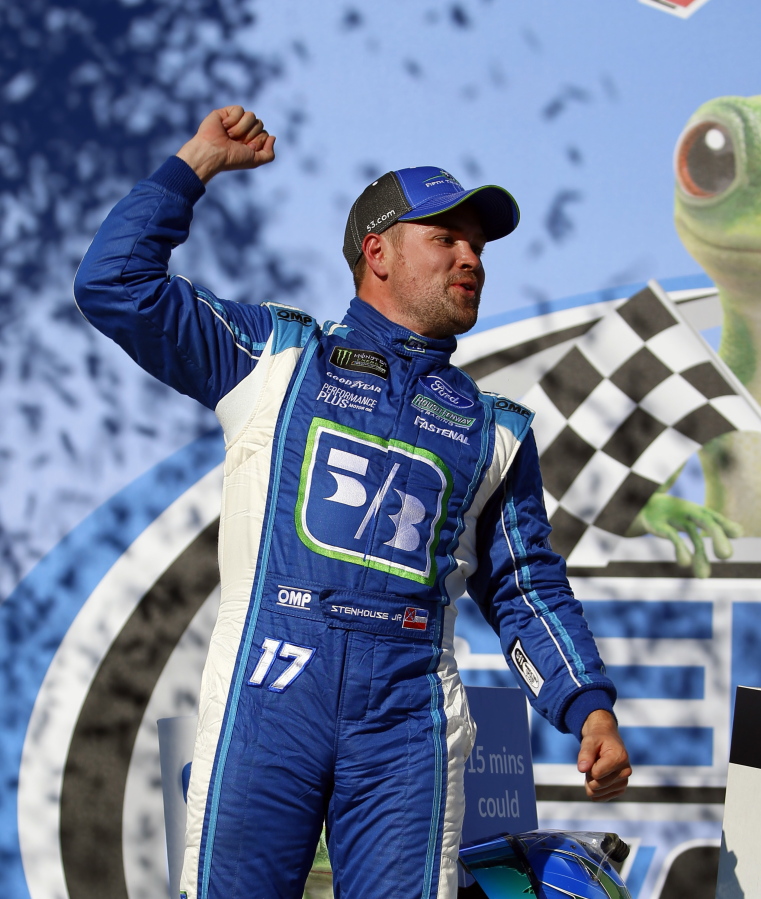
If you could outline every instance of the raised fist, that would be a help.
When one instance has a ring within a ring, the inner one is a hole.
[[[274,137],[264,130],[263,122],[251,111],[245,111],[240,105],[213,110],[201,123],[196,134],[176,154],[192,167],[202,181],[207,182],[220,171],[255,168],[270,162],[274,159]]]

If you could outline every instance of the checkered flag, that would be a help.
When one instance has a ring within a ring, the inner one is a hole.
[[[545,487],[545,500],[553,529],[552,546],[565,556],[571,566],[605,566],[614,548],[650,497],[693,454],[711,440],[732,430],[761,431],[761,409],[723,362],[685,320],[657,283],[653,282],[606,315],[567,352],[521,400],[537,413],[534,424]]]

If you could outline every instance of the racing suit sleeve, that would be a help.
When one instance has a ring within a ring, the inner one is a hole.
[[[615,687],[607,677],[580,603],[575,599],[567,579],[564,559],[553,551],[548,538],[551,530],[544,506],[538,455],[533,433],[529,432],[500,488],[495,491],[479,517],[476,534],[479,566],[467,582],[469,593],[500,638],[501,645],[509,665],[533,706],[561,732],[573,732],[579,739],[586,716],[596,709],[612,710],[616,695]]]
[[[138,364],[161,381],[213,409],[226,394],[253,369],[272,330],[272,317],[268,308],[218,300],[213,294],[181,277],[170,277],[167,270],[172,249],[187,240],[194,204],[205,191],[203,184],[186,162],[172,156],[149,179],[142,181],[112,210],[97,233],[80,266],[75,279],[74,292],[79,309],[89,322],[119,344]]]

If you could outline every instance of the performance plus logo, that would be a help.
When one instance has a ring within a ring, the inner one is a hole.
[[[325,381],[317,396],[317,400],[332,406],[366,412],[373,412],[377,401],[375,397],[364,394],[360,394]]]
[[[432,452],[400,441],[384,439],[316,417],[311,424],[301,475],[295,522],[300,539],[312,551],[331,558],[384,571],[425,584],[433,583],[436,575],[434,555],[452,485],[450,472],[443,461]]]

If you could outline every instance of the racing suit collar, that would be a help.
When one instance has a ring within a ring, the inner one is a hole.
[[[344,324],[352,328],[367,334],[376,342],[401,355],[408,356],[423,355],[429,358],[433,356],[446,363],[456,348],[457,342],[455,337],[440,339],[422,336],[388,319],[372,306],[358,297],[354,297],[344,318]]]

